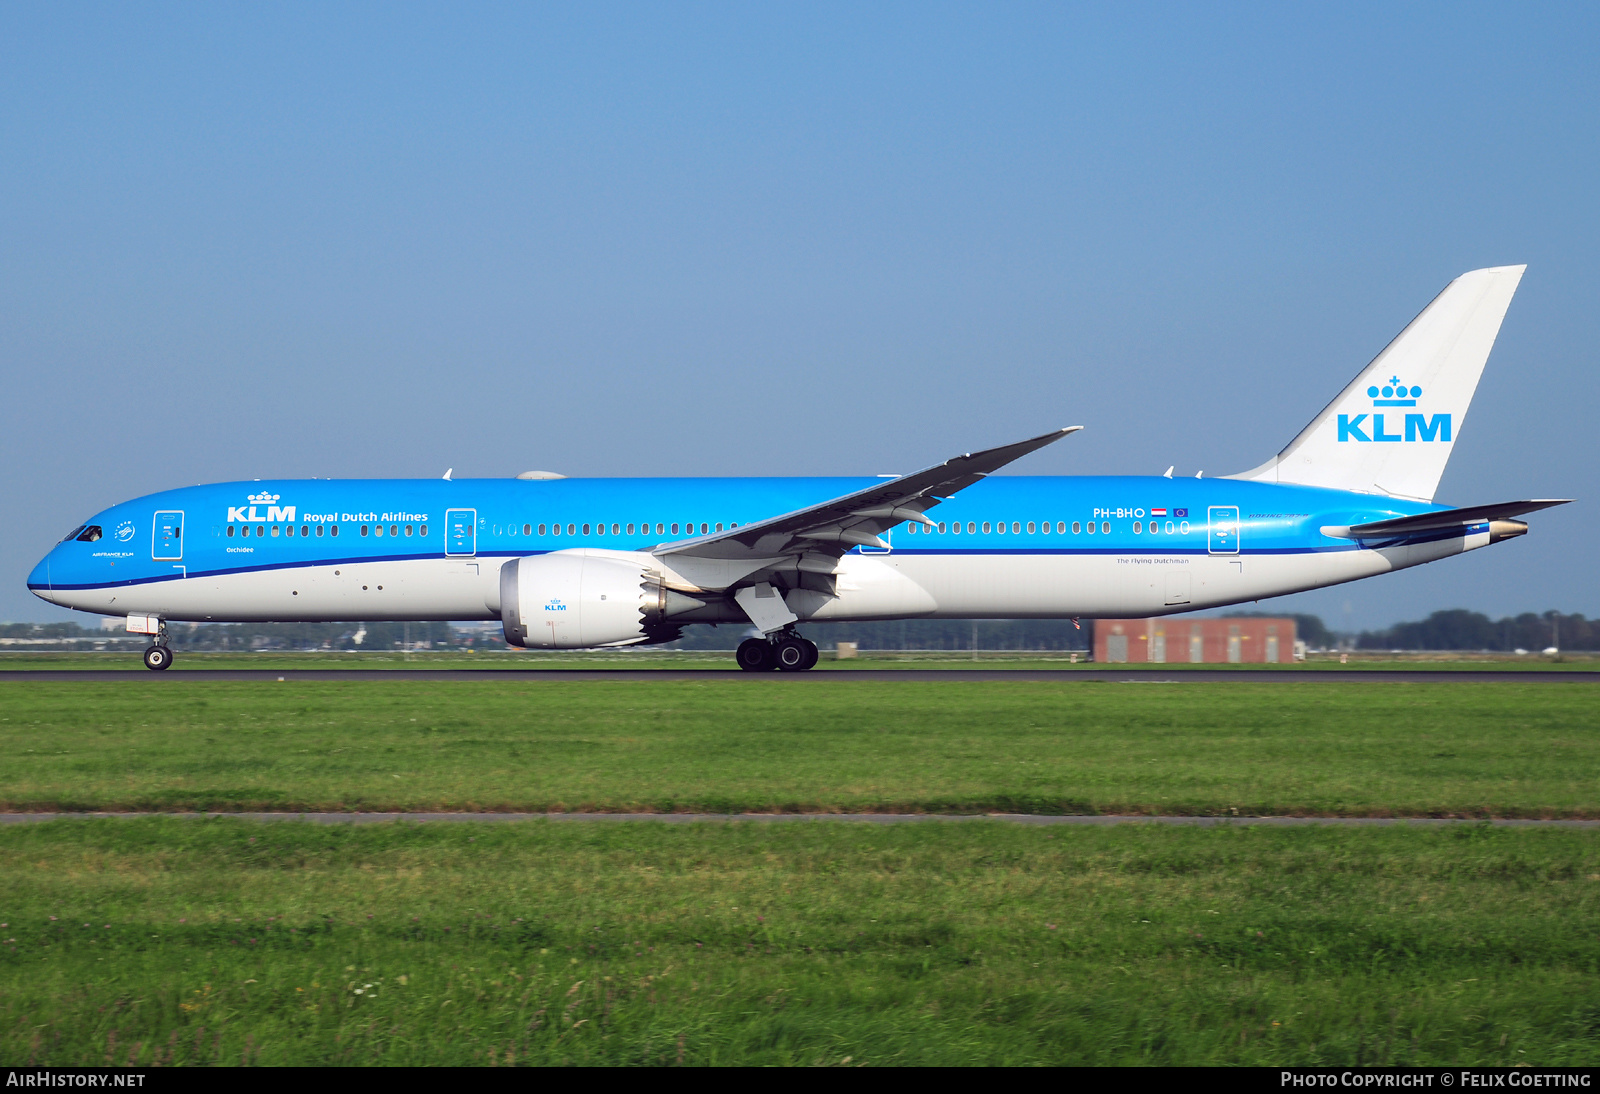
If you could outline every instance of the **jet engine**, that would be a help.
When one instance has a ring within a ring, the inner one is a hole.
[[[703,601],[666,588],[649,554],[576,550],[509,560],[500,570],[500,601],[505,640],[513,646],[542,649],[569,649],[666,642],[678,638],[680,628],[666,621],[668,616],[705,607]]]

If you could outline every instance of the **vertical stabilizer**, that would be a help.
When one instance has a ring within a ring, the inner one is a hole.
[[[1228,477],[1258,481],[1290,483],[1432,501],[1507,308],[1526,267],[1521,265],[1474,270],[1455,279],[1303,430],[1277,456],[1253,470]]]

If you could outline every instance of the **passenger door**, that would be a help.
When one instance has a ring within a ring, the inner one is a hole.
[[[446,509],[446,557],[473,557],[476,552],[476,532],[477,518],[475,509]]]
[[[1213,506],[1208,509],[1209,530],[1208,552],[1213,555],[1231,555],[1239,553],[1239,508],[1235,506]]]
[[[153,520],[152,545],[152,559],[178,561],[183,558],[182,534],[184,515],[182,511],[156,511]]]

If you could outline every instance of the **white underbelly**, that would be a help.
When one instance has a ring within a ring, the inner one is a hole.
[[[791,594],[791,606],[802,620],[834,621],[906,618],[1109,618],[1159,615],[1234,604],[1346,582],[1424,563],[1488,544],[1487,534],[1396,548],[1291,554],[1196,555],[1124,554],[851,554],[840,561],[836,598],[805,592]],[[51,590],[48,599],[63,606],[112,615],[150,614],[177,621],[254,622],[498,619],[500,558],[361,562],[219,574],[94,590]]]
[[[467,560],[439,559],[360,562],[219,574],[96,590],[52,591],[52,600],[64,606],[109,614],[151,613],[175,621],[220,622],[271,622],[381,620],[464,620],[498,618],[499,558],[480,558]]]

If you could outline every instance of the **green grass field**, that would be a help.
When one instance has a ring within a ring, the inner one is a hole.
[[[1541,829],[1033,829],[986,821],[881,827],[847,823],[694,825],[549,823],[341,826],[152,818],[53,823],[0,830],[0,1058],[11,1064],[461,1064],[576,1063],[907,1064],[1594,1064],[1600,1044],[1600,846],[1589,832]]]
[[[891,1063],[1594,1064],[1600,1054],[1600,831],[1555,829],[1025,827],[987,820],[882,826],[853,823],[466,822],[350,826],[148,817],[0,826],[0,1059],[9,1064],[469,1063]],[[0,809],[355,809],[1001,811],[1600,817],[1600,708],[1591,685],[1454,682],[1338,684],[755,680],[189,681],[55,682],[0,678]]]
[[[0,679],[0,810],[331,810],[1009,812],[1600,817],[1600,704],[1589,685],[1443,682],[1378,684],[1144,684],[961,681],[925,682],[692,680],[563,682],[530,680],[246,683],[222,681],[37,682]]]

